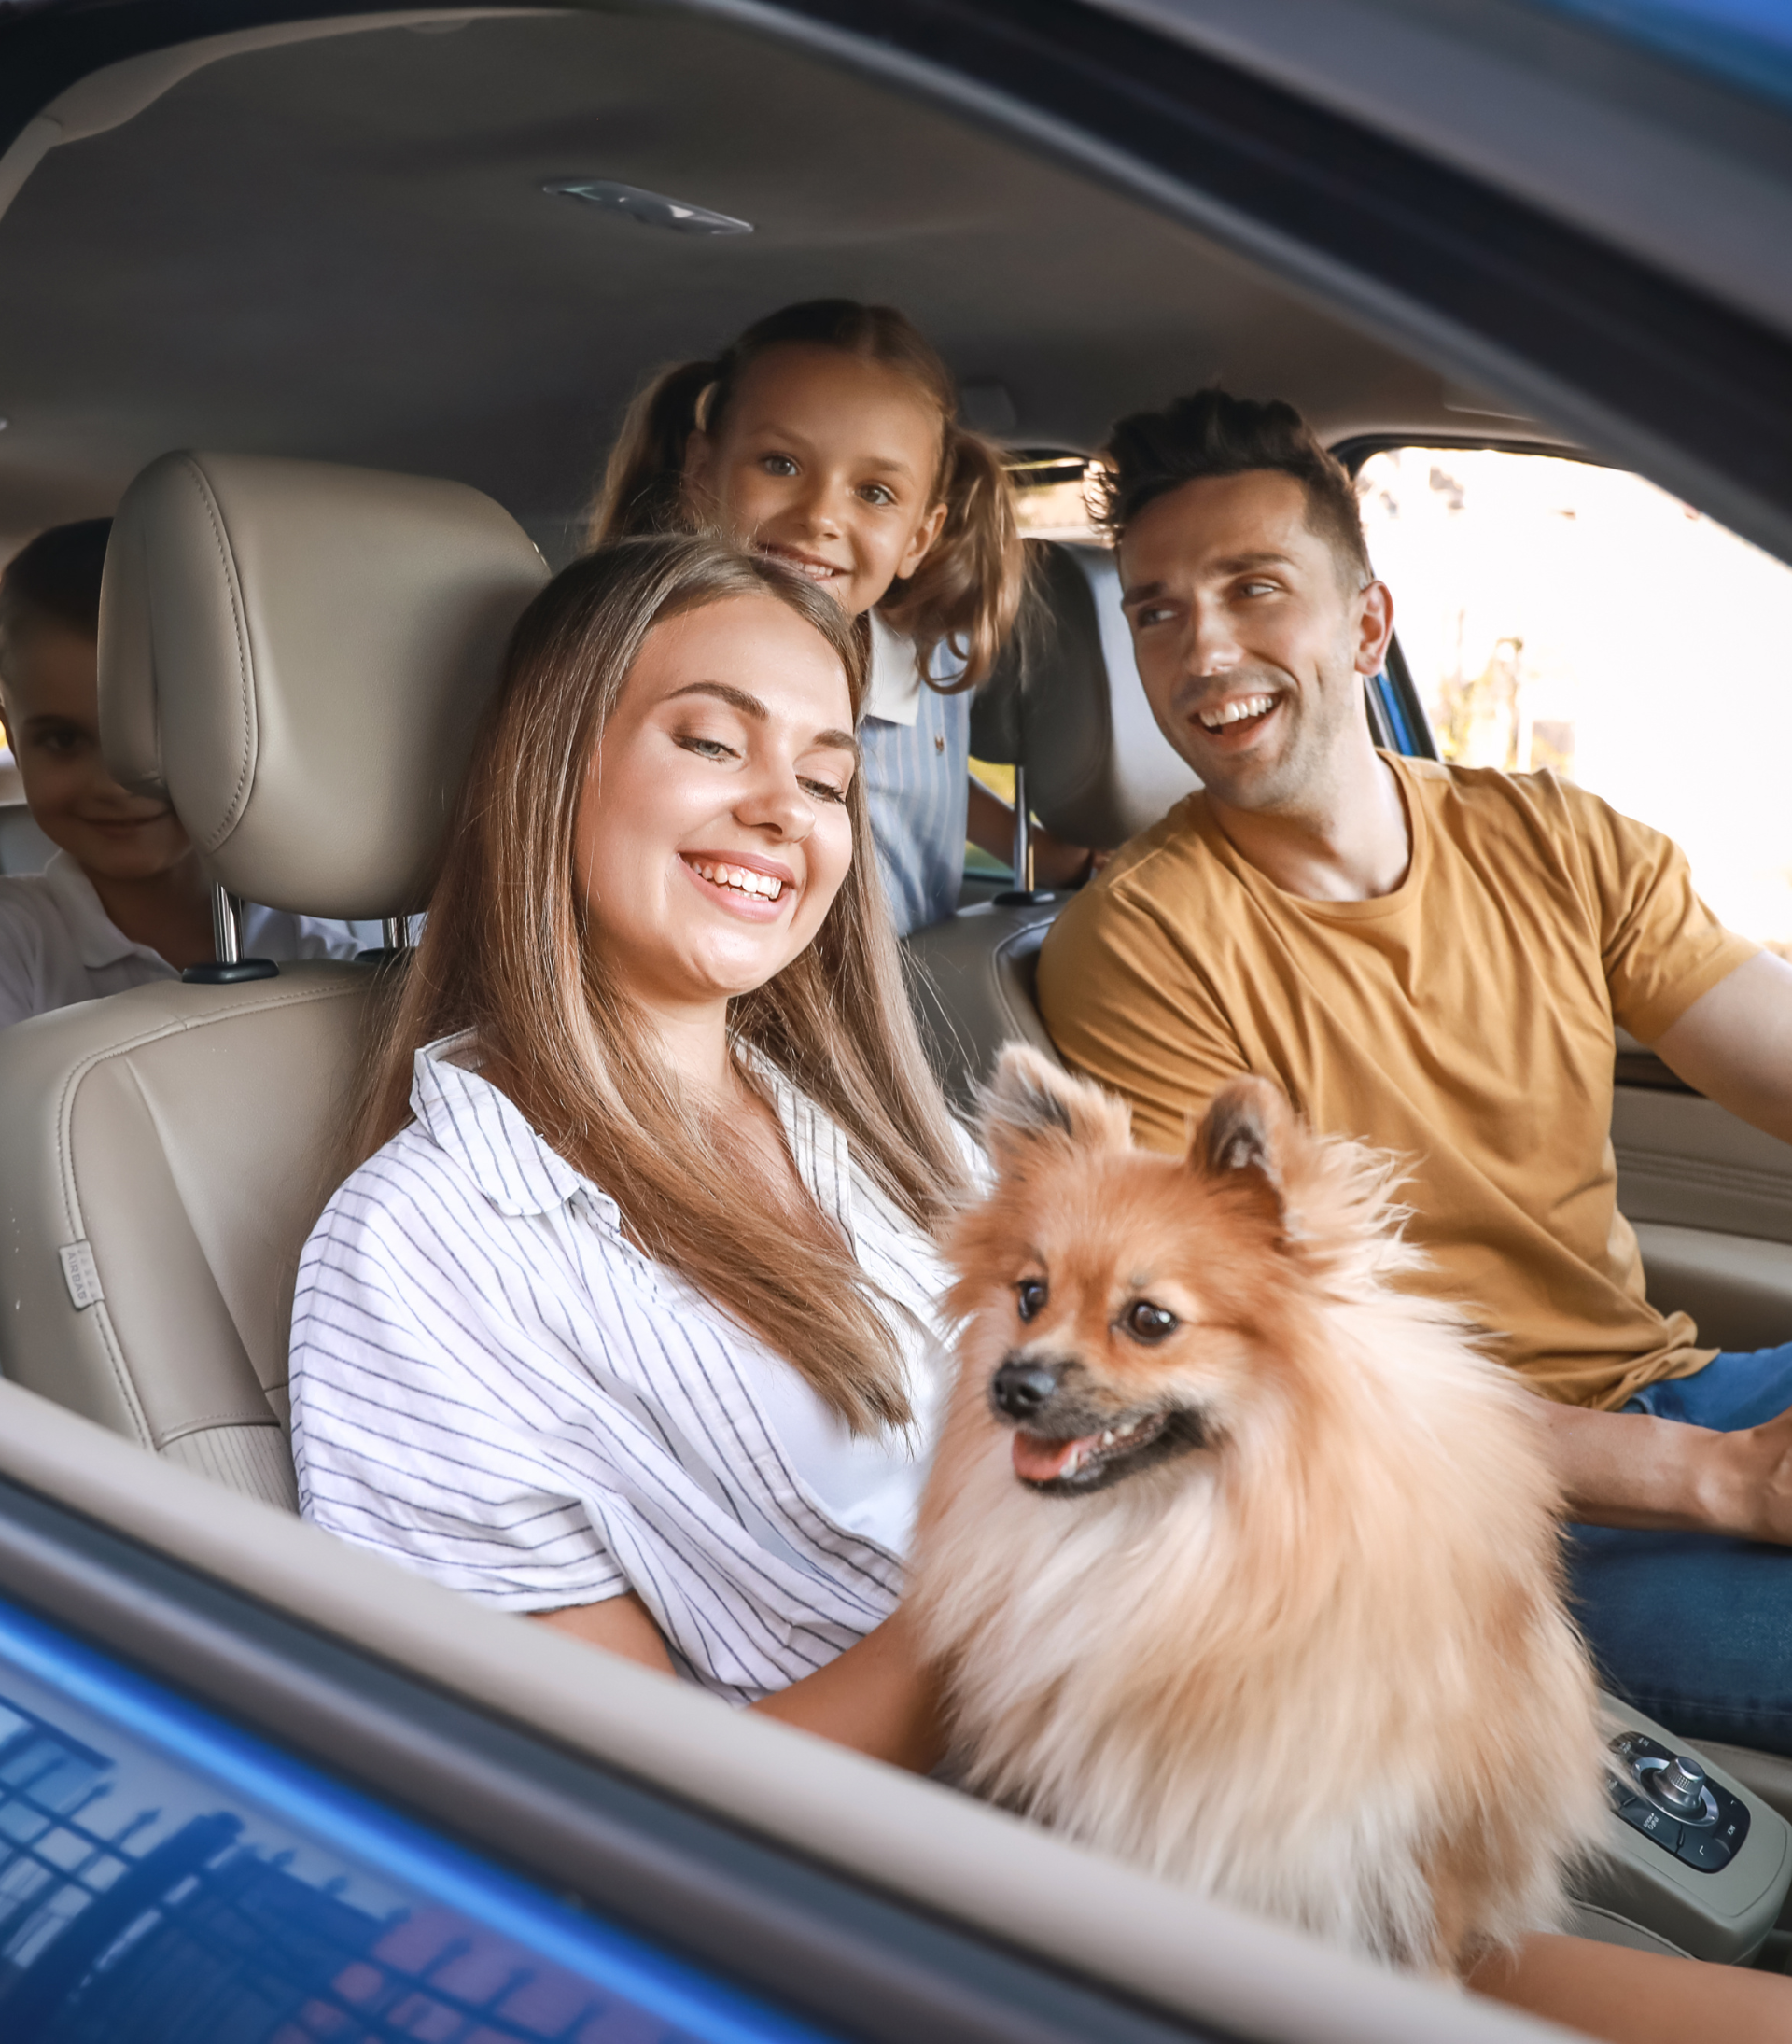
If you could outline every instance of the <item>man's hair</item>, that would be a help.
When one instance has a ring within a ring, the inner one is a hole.
[[[1115,539],[1155,500],[1192,481],[1267,470],[1289,475],[1301,484],[1306,499],[1308,526],[1363,583],[1373,578],[1356,493],[1348,470],[1323,447],[1296,410],[1287,402],[1241,399],[1213,386],[1176,399],[1160,411],[1137,413],[1114,424],[1106,453],[1107,476],[1100,485],[1099,521]]]
[[[0,664],[4,664],[7,642],[35,623],[51,623],[97,637],[101,579],[112,520],[92,519],[49,528],[29,541],[0,572]]]

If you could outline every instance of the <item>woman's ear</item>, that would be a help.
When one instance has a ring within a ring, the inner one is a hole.
[[[943,499],[932,507],[917,528],[896,571],[896,580],[906,580],[916,572],[940,536],[948,513],[948,505]]]

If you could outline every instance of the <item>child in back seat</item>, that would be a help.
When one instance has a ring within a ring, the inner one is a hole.
[[[131,794],[108,772],[99,750],[97,635],[100,581],[111,521],[101,519],[50,528],[28,543],[0,573],[0,718],[20,769],[27,805],[37,826],[59,848],[41,875],[0,877],[0,1028],[45,1011],[177,974],[184,966],[214,957],[209,888],[187,834],[165,800]],[[244,954],[282,959],[353,956],[360,942],[351,927],[251,905],[244,916]]]
[[[969,693],[987,678],[1019,609],[1026,567],[1009,484],[995,446],[957,426],[957,387],[941,356],[898,310],[824,299],[784,308],[751,326],[717,357],[665,371],[636,402],[611,456],[587,539],[593,547],[637,534],[713,523],[736,541],[790,561],[829,592],[869,635],[873,680],[859,735],[875,849],[899,935],[945,917],[957,908],[966,837],[1005,861],[1013,852],[1013,812],[969,774]],[[1071,883],[1089,870],[1090,854],[1034,830],[1035,877],[1044,887]]]

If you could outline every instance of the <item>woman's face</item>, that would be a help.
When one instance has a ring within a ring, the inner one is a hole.
[[[651,1013],[692,1015],[765,984],[811,944],[852,861],[851,826],[845,797],[857,763],[848,683],[838,657],[815,630],[774,596],[732,596],[659,623],[647,637],[589,767],[576,822],[575,874],[588,906],[588,928],[624,988]]]
[[[894,581],[913,574],[942,529],[946,507],[934,499],[941,455],[941,427],[936,411],[910,377],[891,368],[821,346],[788,343],[755,359],[741,378],[715,439],[693,432],[687,455],[686,484],[699,509],[717,511],[735,541],[780,557],[827,590],[855,618],[881,601]]]

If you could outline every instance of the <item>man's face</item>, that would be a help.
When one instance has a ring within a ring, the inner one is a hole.
[[[92,638],[62,624],[44,620],[12,635],[0,711],[21,777],[27,802],[38,828],[93,877],[134,881],[159,875],[189,855],[189,841],[167,803],[129,793],[108,772],[100,752],[96,650]]]
[[[1392,629],[1392,601],[1379,581],[1357,590],[1354,571],[1308,527],[1306,493],[1297,480],[1275,470],[1191,481],[1150,503],[1127,528],[1118,551],[1124,595],[1141,680],[1157,722],[1214,798],[1239,810],[1303,811],[1335,784],[1358,747],[1367,757],[1363,677],[1378,670]]]

